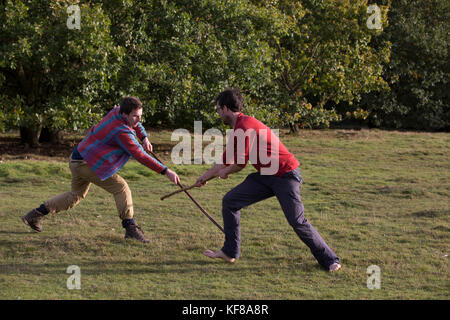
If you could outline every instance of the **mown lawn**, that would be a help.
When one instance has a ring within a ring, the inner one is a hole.
[[[0,299],[246,299],[292,300],[315,299],[448,299],[450,290],[448,256],[450,249],[449,235],[450,191],[450,135],[446,133],[391,132],[376,130],[325,130],[321,131],[303,131],[296,135],[281,133],[282,141],[299,160],[304,181],[301,194],[305,205],[305,215],[339,256],[343,267],[338,273],[329,274],[320,268],[307,248],[290,228],[275,198],[264,201],[242,210],[241,224],[242,244],[241,258],[233,265],[206,258],[201,253],[206,249],[220,249],[224,236],[183,193],[162,201],[159,197],[177,189],[166,179],[131,160],[120,172],[132,188],[135,210],[135,218],[152,242],[145,244],[125,239],[112,196],[96,186],[92,186],[87,198],[71,210],[47,217],[43,222],[44,232],[34,233],[20,221],[20,217],[49,198],[70,189],[70,171],[64,159],[22,160],[3,156],[0,169]],[[221,225],[221,197],[254,169],[250,166],[227,180],[213,180],[204,188],[191,190],[192,194]],[[157,154],[179,174],[186,185],[192,184],[210,165],[171,165],[170,151],[175,142],[170,142],[170,132],[158,132],[151,135]],[[79,266],[81,273],[81,289],[68,290],[66,283],[70,275],[66,271],[70,265]],[[367,287],[367,267],[377,265],[381,272],[381,288],[372,290]]]

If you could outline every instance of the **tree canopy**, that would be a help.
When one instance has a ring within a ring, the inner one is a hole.
[[[450,7],[450,1],[430,0],[400,0],[393,1],[389,13],[389,27],[381,34],[381,40],[392,42],[391,59],[384,66],[383,77],[389,85],[390,91],[372,92],[366,96],[361,105],[369,111],[372,125],[393,128],[431,130],[442,130],[450,128],[449,86],[448,82],[450,69],[449,65],[450,61],[448,56],[450,21],[449,17]]]
[[[100,105],[96,104],[100,94],[106,89],[109,79],[118,72],[124,49],[114,45],[109,30],[110,21],[99,5],[89,4],[79,5],[82,12],[82,27],[78,29],[69,29],[67,25],[68,16],[67,12],[68,4],[61,1],[32,0],[34,1],[6,1],[2,6],[0,32],[2,39],[0,46],[0,77],[1,99],[0,106],[4,119],[2,126],[17,126],[22,128],[30,143],[34,144],[42,125],[55,129],[75,129],[88,127],[102,115]]]
[[[288,126],[292,129],[326,127],[347,117],[360,118],[373,125],[379,126],[429,128],[444,128],[449,126],[447,85],[448,73],[448,21],[446,14],[449,4],[438,0],[381,2],[371,12],[368,0],[229,0],[171,0],[117,0],[103,1],[35,0],[9,1],[0,1],[0,131],[20,127],[23,140],[35,144],[42,126],[53,131],[88,128],[126,95],[138,96],[145,105],[145,125],[152,126],[191,128],[195,120],[204,121],[204,127],[220,126],[212,103],[217,93],[227,87],[239,87],[245,95],[246,113],[253,115],[272,126]]]

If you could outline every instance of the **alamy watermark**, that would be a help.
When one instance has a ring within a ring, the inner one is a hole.
[[[371,266],[367,267],[366,273],[369,275],[367,279],[367,288],[371,290],[376,289],[381,289],[381,269],[379,266],[375,265],[369,265]]]
[[[233,164],[244,165],[249,161],[254,164],[261,164],[261,175],[273,175],[278,172],[279,166],[279,129],[250,129],[246,130],[238,129],[227,129],[225,137],[220,130],[215,128],[208,129],[202,134],[202,121],[194,121],[194,138],[192,139],[191,133],[186,129],[178,129],[174,130],[171,136],[171,141],[180,141],[177,145],[172,148],[171,159],[174,164]],[[203,141],[211,142],[203,149]],[[223,155],[225,151],[225,160]]]
[[[381,17],[381,11],[379,7],[375,4],[371,4],[373,5],[368,6],[367,13],[372,15],[368,18],[366,24],[369,29],[374,29],[379,30],[382,28]]]
[[[67,289],[71,290],[75,289],[80,290],[81,288],[81,270],[79,266],[75,265],[71,265],[67,267],[66,273],[71,274],[68,278],[66,283]]]
[[[68,16],[66,24],[68,29],[72,30],[75,29],[81,30],[81,11],[79,5],[69,5],[66,11],[69,16]],[[375,4],[368,5],[367,13],[370,14],[369,18],[367,19],[366,24],[369,29],[374,29],[379,30],[382,28],[381,17],[381,11],[379,7]]]
[[[69,16],[68,17],[66,22],[67,28],[71,30],[76,29],[80,30],[81,28],[81,11],[79,6],[77,5],[70,5],[67,9],[66,11]]]

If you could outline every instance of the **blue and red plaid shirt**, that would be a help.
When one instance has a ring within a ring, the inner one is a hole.
[[[95,126],[90,129],[86,137],[79,143],[74,152],[78,151],[87,164],[102,181],[110,177],[122,168],[131,156],[142,164],[159,173],[164,173],[167,168],[161,163],[145,152],[145,151],[137,139],[138,137],[141,141],[148,135],[140,122],[135,130],[128,126],[127,122],[120,112],[120,107],[118,106],[113,109]]]

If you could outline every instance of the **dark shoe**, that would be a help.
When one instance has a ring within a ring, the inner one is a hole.
[[[41,232],[42,231],[42,227],[40,221],[44,216],[45,215],[41,213],[35,209],[33,209],[26,215],[21,218],[23,222],[37,232]]]
[[[145,243],[149,243],[150,241],[149,239],[145,238],[144,234],[142,230],[138,225],[134,224],[130,224],[126,227],[125,238],[124,236],[125,239],[130,238],[132,238],[140,241]]]

